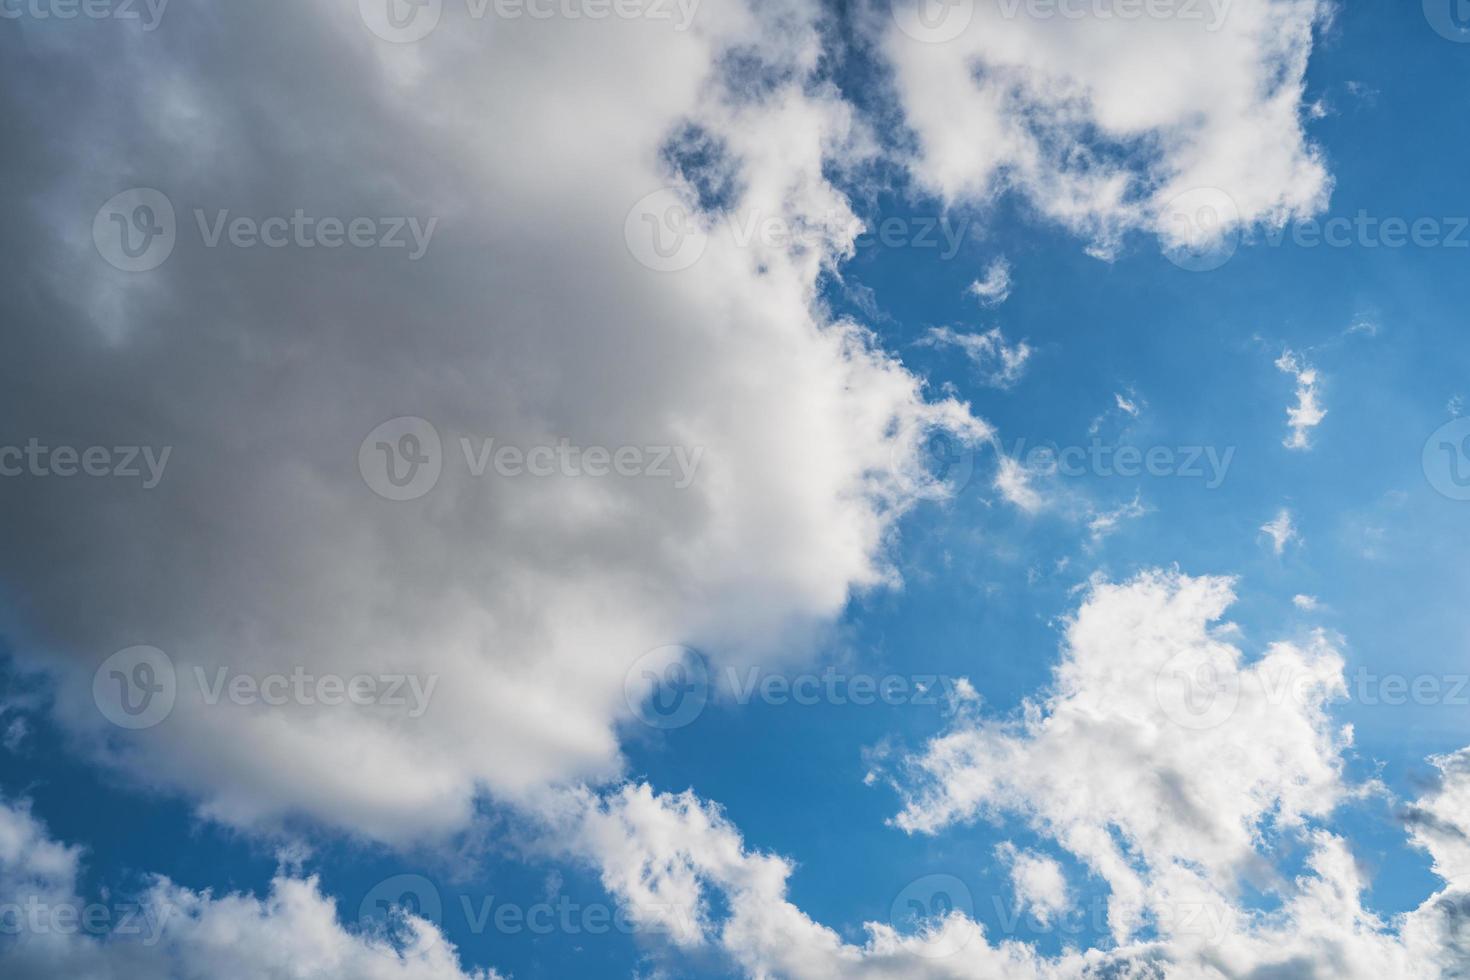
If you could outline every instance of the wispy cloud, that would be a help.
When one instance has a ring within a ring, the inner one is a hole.
[[[1291,512],[1286,508],[1281,508],[1274,519],[1261,526],[1260,530],[1270,538],[1274,553],[1279,556],[1283,554],[1287,545],[1293,541],[1300,542],[1301,537],[1293,522]]]
[[[973,282],[969,288],[969,292],[976,297],[983,306],[998,306],[1008,299],[1011,289],[1011,272],[1009,264],[1005,258],[1001,257],[993,261],[987,268],[984,278]]]
[[[986,384],[998,388],[1009,388],[1019,380],[1032,353],[1032,349],[1024,340],[1008,346],[1000,328],[995,328],[983,333],[961,333],[946,327],[933,327],[918,344],[937,348],[958,347],[975,366]]]
[[[1322,422],[1328,412],[1321,406],[1318,372],[1290,350],[1285,350],[1274,364],[1279,370],[1295,378],[1297,404],[1287,408],[1289,433],[1282,444],[1289,449],[1306,450],[1310,448],[1310,431]]]

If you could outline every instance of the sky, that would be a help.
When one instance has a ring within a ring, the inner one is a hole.
[[[1454,978],[1470,973],[1469,344],[1465,339],[1470,202],[1463,189],[1470,9],[1458,0],[1353,5],[1322,0],[297,0],[0,0],[0,176],[9,211],[0,238],[0,976],[24,978],[985,978]]]

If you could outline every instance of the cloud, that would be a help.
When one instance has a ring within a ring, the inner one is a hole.
[[[1300,535],[1293,523],[1290,511],[1286,508],[1281,508],[1272,520],[1261,526],[1260,531],[1267,535],[1271,542],[1273,552],[1280,557],[1289,543],[1302,541]]]
[[[1,576],[18,586],[3,626],[29,664],[58,674],[57,715],[85,747],[139,782],[184,794],[210,819],[269,832],[298,816],[392,842],[449,834],[470,822],[480,796],[515,802],[551,783],[620,778],[619,726],[631,722],[627,675],[646,652],[685,642],[734,665],[801,653],[856,592],[897,581],[886,551],[898,519],[913,503],[944,492],[925,467],[923,436],[937,427],[976,440],[990,431],[954,399],[936,399],[858,323],[830,318],[815,300],[818,280],[853,250],[857,224],[826,170],[864,157],[862,125],[818,70],[821,9],[804,3],[706,5],[686,33],[650,20],[476,19],[450,4],[437,31],[415,45],[387,45],[362,26],[356,5],[319,1],[258,10],[218,1],[172,10],[167,31],[112,37],[89,31],[28,33],[34,57],[5,60],[0,122],[22,153],[7,154],[0,175],[35,207],[0,230],[8,277],[32,298],[9,326],[27,354],[0,363],[0,403],[9,431],[53,445],[173,447],[163,479],[151,491],[94,480],[3,480]],[[439,220],[421,259],[390,249],[209,246],[221,209],[234,218],[405,216]],[[439,683],[420,717],[382,706],[207,702],[199,678],[289,676],[301,669],[318,676],[410,675]],[[662,447],[702,456],[692,485],[654,476],[476,476],[475,461],[490,439],[496,449]],[[177,673],[177,703],[157,728],[134,734],[108,724],[94,702],[93,676],[111,653],[140,643],[164,651]],[[158,188],[177,210],[177,243],[165,263],[146,273],[111,269],[92,238],[97,207],[130,185]],[[685,270],[659,271],[646,224],[682,213],[703,253]],[[396,501],[385,472],[435,444],[432,488]],[[804,230],[799,241],[744,239],[751,218]],[[86,113],[46,110],[63,79]],[[411,432],[364,438],[400,416],[425,420]],[[772,83],[751,88],[733,60]],[[651,192],[667,210],[638,212]]]
[[[1003,389],[1012,387],[1020,378],[1033,352],[1025,340],[1008,346],[999,327],[982,333],[959,333],[947,327],[934,327],[920,340],[919,344],[938,348],[959,347],[976,368],[985,384]]]
[[[1091,541],[1095,545],[1117,531],[1123,521],[1139,518],[1148,513],[1148,509],[1136,494],[1133,500],[1109,511],[1094,512],[1088,522],[1088,529],[1091,535]]]
[[[977,298],[982,306],[997,306],[1003,303],[1009,298],[1011,287],[1011,270],[1008,262],[1002,257],[993,261],[987,268],[984,279],[973,281],[968,291]]]
[[[1128,19],[1092,15],[1043,17],[995,4],[956,4],[946,8],[943,36],[904,31],[902,17],[874,19],[894,68],[898,97],[919,144],[908,164],[919,185],[949,203],[985,204],[1007,190],[1021,195],[1046,217],[1089,239],[1096,255],[1111,255],[1129,230],[1149,230],[1173,245],[1196,246],[1255,223],[1277,226],[1325,207],[1330,181],[1320,153],[1303,132],[1305,74],[1316,25],[1332,8],[1316,0],[1241,0],[1218,8],[1216,16]],[[1177,203],[1210,194],[1212,220]]]
[[[997,848],[997,857],[1010,867],[1010,875],[1019,911],[1031,910],[1041,923],[1048,923],[1069,908],[1070,900],[1065,876],[1059,863],[1047,855],[1018,849],[1008,841]]]
[[[1318,611],[1322,608],[1320,602],[1316,596],[1302,594],[1298,594],[1293,597],[1293,604],[1298,608],[1304,611]]]
[[[1301,450],[1310,449],[1310,430],[1321,423],[1327,413],[1320,405],[1317,370],[1305,365],[1299,357],[1288,349],[1275,361],[1275,366],[1284,373],[1295,376],[1297,404],[1287,409],[1289,433],[1283,443],[1287,448]]]
[[[289,976],[303,980],[499,980],[495,971],[461,969],[455,949],[430,922],[411,916],[401,917],[391,935],[348,931],[340,921],[334,902],[322,894],[317,879],[277,875],[266,896],[196,892],[157,876],[141,895],[85,897],[79,892],[83,851],[52,839],[26,805],[0,801],[0,914],[4,915],[5,938],[0,943],[0,974],[34,980],[105,980],[163,976],[185,980],[249,980],[269,976]]]

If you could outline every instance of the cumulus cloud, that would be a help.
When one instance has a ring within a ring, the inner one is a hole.
[[[1194,16],[1129,19],[1098,14],[1099,7],[1079,8],[1074,16],[1042,16],[1027,4],[952,4],[937,18],[917,0],[902,0],[881,27],[885,49],[894,66],[899,99],[919,145],[909,164],[920,185],[947,202],[984,203],[1006,190],[1021,194],[1042,214],[1089,239],[1097,254],[1111,254],[1129,229],[1149,229],[1171,243],[1196,247],[1254,222],[1277,226],[1323,208],[1331,184],[1320,154],[1303,133],[1305,72],[1315,27],[1331,10],[1320,0],[1237,0],[1214,19],[1200,6]]]
[[[340,921],[334,902],[323,895],[316,879],[278,875],[266,896],[196,892],[157,876],[141,895],[84,897],[80,892],[83,851],[53,839],[24,803],[0,803],[0,974],[32,980],[131,980],[144,977],[169,977],[181,980],[241,980],[288,976],[302,980],[500,980],[495,971],[461,969],[455,949],[430,922],[406,914],[397,921],[392,935],[348,931]]]
[[[36,205],[0,231],[9,277],[31,298],[10,324],[19,351],[0,366],[5,443],[172,447],[162,478],[152,490],[99,480],[4,480],[0,575],[18,589],[4,625],[29,662],[60,671],[57,713],[97,754],[143,781],[191,795],[210,818],[268,830],[295,813],[392,841],[464,827],[481,793],[513,801],[550,782],[616,779],[622,771],[617,726],[631,718],[625,678],[643,654],[682,641],[732,663],[801,651],[855,591],[894,581],[884,544],[910,504],[943,491],[926,472],[922,440],[935,426],[974,440],[989,430],[954,399],[937,400],[859,324],[830,318],[818,300],[817,281],[851,250],[858,225],[825,168],[862,157],[865,138],[848,105],[817,76],[820,7],[803,2],[707,5],[687,32],[656,20],[474,19],[450,4],[438,29],[415,45],[389,45],[363,27],[356,5],[322,1],[251,7],[212,1],[172,10],[166,32],[37,31],[6,47],[0,122],[16,148],[0,165],[8,187]],[[439,220],[422,258],[383,248],[250,248],[208,238],[226,208],[227,218],[405,216]],[[412,675],[438,684],[422,715],[384,706],[208,703],[200,678],[289,675],[303,668],[315,676]],[[136,734],[110,726],[94,706],[93,674],[111,653],[139,643],[163,650],[177,671],[177,703],[157,727]],[[178,212],[175,249],[156,270],[124,273],[106,264],[91,234],[97,208],[127,186],[158,188]],[[506,477],[476,467],[492,449],[662,447],[700,458],[691,482],[610,471]],[[383,477],[431,447],[437,483],[403,501]],[[682,233],[703,249],[688,269],[661,270],[650,231]],[[802,232],[773,240],[741,233],[753,220]],[[368,437],[399,416],[425,420],[413,432]],[[87,112],[54,112],[50,96],[65,87]]]
[[[1305,450],[1310,448],[1310,431],[1322,422],[1327,412],[1321,405],[1318,384],[1319,378],[1316,369],[1305,364],[1299,356],[1287,349],[1274,363],[1277,368],[1295,379],[1297,404],[1287,408],[1289,432],[1283,443],[1288,449]]]

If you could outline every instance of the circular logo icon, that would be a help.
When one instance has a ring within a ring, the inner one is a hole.
[[[901,437],[894,441],[891,455],[894,470],[902,474],[915,465],[921,468],[928,480],[943,487],[947,496],[957,496],[967,488],[974,476],[976,452],[973,445],[954,432],[939,426],[927,426],[917,422],[904,431]]]
[[[1228,720],[1235,712],[1240,696],[1240,675],[1231,659],[1224,651],[1212,649],[1207,651],[1186,650],[1169,659],[1156,675],[1154,686],[1155,698],[1161,709],[1170,720],[1184,728],[1199,731],[1215,728]]]
[[[144,272],[157,268],[168,259],[175,247],[177,235],[175,210],[169,198],[160,191],[149,188],[134,188],[117,194],[101,207],[94,218],[93,238],[96,249],[103,259],[116,268],[126,272]]]
[[[1461,501],[1470,500],[1470,417],[1454,419],[1439,428],[1425,442],[1422,454],[1422,467],[1428,481],[1435,490],[1447,498]]]
[[[1470,3],[1465,0],[1423,0],[1423,7],[1426,18],[1434,30],[1442,36],[1457,43],[1470,43]]]
[[[891,0],[891,12],[894,20],[900,30],[907,36],[923,43],[944,43],[960,37],[966,30],[974,17],[975,0]]]
[[[442,472],[443,462],[442,444],[438,432],[431,423],[421,418],[409,416],[394,419],[379,425],[361,443],[358,458],[359,470],[365,482],[374,493],[388,500],[405,501],[421,498],[435,488]]]
[[[177,694],[177,678],[173,662],[162,650],[149,646],[135,646],[117,652],[105,660],[94,674],[93,697],[98,709],[110,722],[125,729],[140,730],[151,728],[163,722],[173,710]]]
[[[679,645],[670,645],[651,650],[636,661],[625,676],[625,698],[633,714],[650,727],[666,730],[687,726],[699,717],[709,700],[709,673],[704,657],[696,651]]]
[[[358,917],[360,926],[387,931],[404,916],[410,915],[441,926],[443,921],[442,898],[436,886],[428,879],[420,875],[402,874],[385,879],[370,890],[360,903]]]
[[[921,955],[932,958],[942,958],[954,955],[971,942],[977,934],[972,894],[965,883],[951,874],[931,874],[916,879],[904,888],[895,899],[890,910],[890,924],[901,933],[914,936],[920,941],[917,950]],[[951,914],[958,912],[964,916],[962,922],[950,921]]]
[[[1240,240],[1240,216],[1238,207],[1228,194],[1218,188],[1206,187],[1187,191],[1175,197],[1166,204],[1160,216],[1160,231],[1163,241],[1162,252],[1169,262],[1187,271],[1202,272],[1215,270],[1226,264],[1237,251]]]
[[[699,222],[697,214],[677,191],[671,188],[663,188],[641,198],[629,212],[625,221],[625,242],[632,256],[643,266],[657,272],[675,272],[690,268],[704,255],[709,238]]]
[[[359,11],[364,24],[379,38],[392,43],[412,43],[427,37],[437,26],[442,16],[443,0],[359,0]]]

